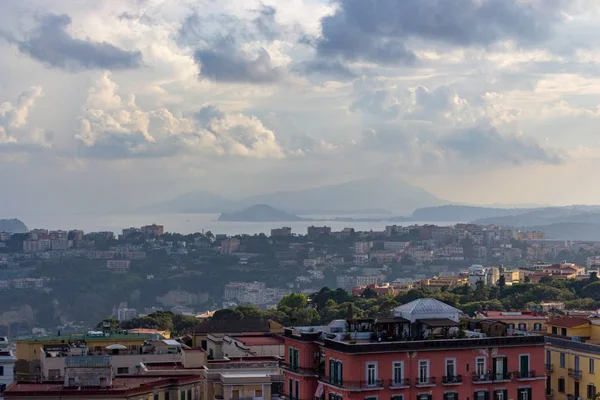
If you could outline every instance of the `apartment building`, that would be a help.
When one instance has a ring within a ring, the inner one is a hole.
[[[129,260],[115,260],[111,259],[106,261],[107,270],[108,269],[114,272],[125,272],[129,270],[131,266],[131,261]]]
[[[460,311],[446,304],[433,299],[420,299],[396,308],[390,318],[334,321],[327,327],[299,327],[285,329],[286,360],[282,365],[285,380],[284,391],[286,398],[303,400],[316,398],[334,400],[357,399],[430,400],[434,399],[455,400],[535,400],[543,398],[545,377],[543,369],[544,337],[540,335],[488,337],[479,333],[463,331],[459,328]]]
[[[164,226],[162,225],[153,224],[151,225],[143,226],[140,228],[140,232],[145,235],[151,237],[160,238],[164,233]]]
[[[532,332],[542,334],[546,333],[546,326],[547,316],[539,313],[528,311],[517,311],[513,312],[495,311],[480,311],[476,313],[476,319],[493,320],[502,322],[506,324],[508,329],[512,329],[527,332]]]
[[[547,375],[546,392],[549,398],[560,399],[596,399],[597,389],[600,383],[595,372],[596,368],[600,368],[600,316],[594,315],[588,317],[572,317],[564,316],[550,320],[546,323],[547,327],[545,366]]]
[[[7,337],[0,337],[0,400],[4,399],[3,394],[6,389],[14,380],[14,372],[16,359],[12,351],[9,347],[9,342]]]
[[[286,237],[291,236],[292,232],[292,231],[291,227],[281,227],[283,228],[279,228],[271,229],[271,237]]]

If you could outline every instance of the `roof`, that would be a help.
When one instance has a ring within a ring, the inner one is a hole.
[[[231,336],[231,337],[247,346],[281,345],[284,343],[284,339],[282,337],[274,336]]]
[[[15,382],[9,386],[3,394],[5,398],[23,397],[25,398],[36,397],[49,398],[64,397],[77,399],[86,398],[120,398],[124,396],[133,396],[141,394],[152,393],[157,388],[175,385],[180,385],[198,381],[202,378],[197,375],[180,375],[167,378],[148,376],[137,376],[117,377],[112,379],[112,387],[104,388],[97,387],[65,388],[62,382],[29,383]]]
[[[534,319],[545,320],[546,318],[545,316],[537,314],[530,312],[523,312],[515,313],[499,311],[481,311],[478,313],[486,318],[499,319],[517,319],[530,320]]]
[[[559,326],[560,327],[571,328],[583,325],[587,325],[590,324],[590,319],[583,317],[558,317],[547,322],[547,325]]]
[[[176,370],[180,370],[185,369],[183,363],[179,362],[145,362],[144,364],[146,368],[146,369],[151,370],[165,371]]]
[[[97,341],[107,341],[114,342],[132,340],[143,341],[151,338],[151,335],[145,334],[127,333],[125,334],[110,334],[106,336],[100,336],[84,334],[71,334],[37,337],[15,340],[16,343],[33,343],[37,342],[42,343],[50,343],[54,342],[61,343],[66,343],[76,341],[84,341],[88,342]]]
[[[181,345],[182,344],[173,339],[165,339],[161,341],[169,346],[175,346],[180,347]]]
[[[458,326],[459,324],[460,323],[447,318],[436,318],[434,319],[418,319],[417,322],[419,322],[428,326],[433,327],[437,327]]]
[[[410,314],[429,313],[462,313],[461,311],[447,304],[436,299],[430,298],[424,298],[412,301],[408,303],[395,308],[394,313]]]
[[[270,332],[268,320],[258,319],[228,320],[216,320],[210,319],[192,328],[192,333],[196,334],[217,333],[233,333],[256,332]]]

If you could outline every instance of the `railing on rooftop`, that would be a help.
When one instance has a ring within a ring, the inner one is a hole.
[[[450,385],[461,384],[463,381],[462,375],[450,375],[448,376],[443,376],[442,379],[442,384],[446,385]]]
[[[582,370],[569,368],[568,371],[568,376],[569,376],[575,379],[581,379],[582,377]]]
[[[504,337],[472,338],[458,339],[447,339],[389,342],[353,343],[342,341],[324,339],[325,346],[334,350],[356,353],[365,353],[385,351],[416,351],[446,349],[465,349],[493,347],[510,347],[540,345],[544,344],[544,336],[506,336]]]
[[[307,375],[317,375],[318,373],[317,368],[310,368],[300,367],[292,364],[281,362],[280,365],[281,368],[287,371],[290,371],[298,374]]]
[[[600,345],[589,344],[573,340],[555,337],[549,336],[545,337],[546,344],[559,347],[564,347],[576,350],[580,350],[589,353],[600,355]]]

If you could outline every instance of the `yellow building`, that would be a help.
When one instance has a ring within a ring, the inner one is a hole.
[[[90,351],[102,351],[108,346],[115,344],[126,346],[130,350],[138,350],[144,343],[144,341],[151,339],[154,335],[126,333],[128,334],[91,334],[71,334],[30,338],[26,339],[16,340],[16,351],[15,355],[17,359],[15,370],[15,376],[17,380],[34,380],[39,377],[40,365],[40,350],[42,346],[64,344],[79,342],[85,342]]]
[[[546,389],[547,397],[560,400],[565,399],[595,399],[597,388],[600,384],[600,333],[600,317],[558,317],[547,322],[546,369],[547,376]],[[599,373],[594,373],[598,367]]]
[[[547,317],[541,314],[529,311],[506,312],[502,311],[478,311],[475,318],[481,319],[496,320],[507,324],[508,329],[512,329],[529,332],[542,334],[546,332],[546,323]]]

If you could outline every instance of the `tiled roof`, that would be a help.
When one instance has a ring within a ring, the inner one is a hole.
[[[570,328],[578,326],[590,324],[590,319],[583,317],[558,317],[547,322],[547,325],[559,326],[560,327]]]

